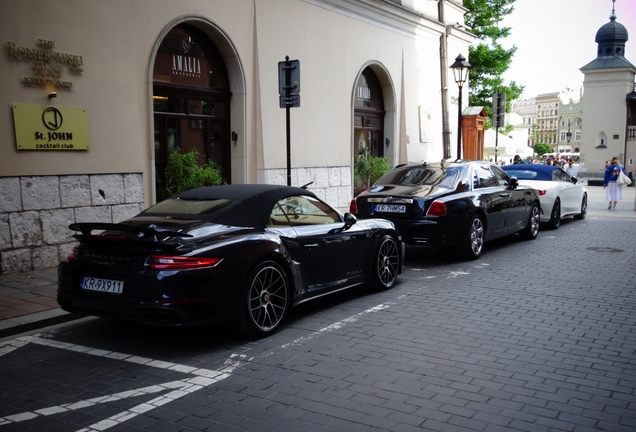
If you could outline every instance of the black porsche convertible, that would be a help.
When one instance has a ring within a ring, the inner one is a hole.
[[[403,268],[405,248],[392,222],[382,219],[357,220],[352,214],[342,214],[304,188],[260,184],[216,186],[191,190],[171,197],[120,223],[75,223],[70,225],[79,244],[67,261],[60,263],[58,270],[58,304],[68,312],[170,326],[223,322],[233,323],[240,332],[260,336],[268,334],[279,328],[290,308],[310,299],[361,284],[380,290],[392,287]]]

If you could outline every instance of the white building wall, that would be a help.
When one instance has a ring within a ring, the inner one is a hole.
[[[636,68],[622,68],[620,69],[606,69],[584,70],[584,95],[581,102],[583,116],[581,143],[581,158],[579,176],[602,177],[606,160],[616,157],[623,161],[626,139],[626,95],[633,91]],[[605,140],[605,147],[599,147],[601,138]]]

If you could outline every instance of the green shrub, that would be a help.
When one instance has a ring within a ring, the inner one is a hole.
[[[387,157],[369,156],[361,156],[354,166],[354,185],[355,193],[357,194],[367,189],[372,185],[383,175],[391,169],[388,158]]]
[[[197,151],[193,150],[187,153],[181,153],[179,149],[175,149],[170,153],[168,162],[165,173],[165,182],[162,192],[163,199],[175,194],[200,187],[219,185],[226,183],[221,174],[221,167],[210,160],[202,166],[198,164],[199,155]]]

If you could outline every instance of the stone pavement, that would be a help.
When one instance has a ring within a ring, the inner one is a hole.
[[[74,317],[60,309],[56,299],[57,281],[57,268],[52,268],[18,274],[0,275],[0,337],[43,326],[54,324]]]
[[[0,275],[0,337],[5,337],[16,333],[63,322],[77,318],[78,317],[60,310],[56,300],[57,278],[57,268],[32,271],[20,274]],[[589,211],[608,211],[606,207],[604,188],[597,186],[587,186],[589,197]],[[619,203],[617,211],[622,213],[626,217],[636,217],[634,210],[634,188],[624,188],[623,200]],[[583,183],[587,185],[587,180],[583,179]]]

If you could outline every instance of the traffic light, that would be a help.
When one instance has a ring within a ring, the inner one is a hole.
[[[492,121],[493,127],[497,128],[505,126],[506,100],[506,94],[501,92],[497,92],[492,98],[492,106],[493,116]]]

